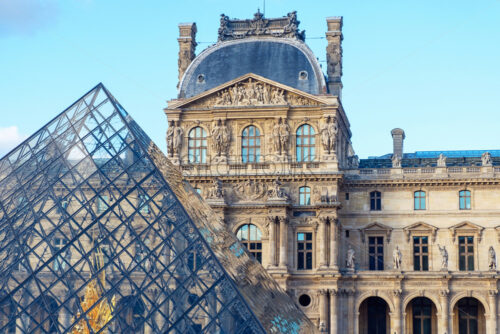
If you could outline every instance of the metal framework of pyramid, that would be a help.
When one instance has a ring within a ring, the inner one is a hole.
[[[178,170],[172,165],[106,89],[101,83],[0,160],[0,333],[306,333],[316,332],[315,327],[227,229],[224,224],[182,178]]]

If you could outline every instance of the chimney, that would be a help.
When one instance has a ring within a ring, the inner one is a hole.
[[[401,158],[403,158],[403,142],[405,138],[405,134],[403,130],[399,128],[396,128],[391,131],[391,133],[393,140],[393,155],[397,155]]]
[[[342,30],[343,21],[342,17],[327,17],[327,24],[328,30],[326,33],[326,37],[328,44],[326,49],[327,65],[328,89],[330,94],[337,96],[341,99],[342,84],[341,80],[342,74],[342,48],[341,44],[343,39]]]
[[[179,75],[178,79],[179,81],[177,87],[179,87],[180,83],[185,72],[187,68],[195,57],[195,49],[197,45],[196,40],[196,31],[197,33],[196,23],[182,23],[178,25],[179,29],[179,39],[178,37],[179,48],[178,69]]]

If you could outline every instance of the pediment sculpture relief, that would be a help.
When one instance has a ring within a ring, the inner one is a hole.
[[[276,105],[295,105],[299,106],[308,105],[319,106],[319,102],[307,98],[263,82],[257,81],[252,78],[248,79],[221,90],[199,101],[195,101],[188,107],[202,108],[222,106],[253,106]]]

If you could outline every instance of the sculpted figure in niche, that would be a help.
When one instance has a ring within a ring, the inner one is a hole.
[[[270,190],[269,191],[269,197],[272,198],[287,199],[287,196],[281,187],[282,184],[278,177],[273,182],[273,184]]]
[[[174,152],[173,146],[174,132],[175,124],[173,120],[169,122],[169,125],[166,133],[167,149],[167,153],[169,157],[172,157]]]
[[[448,270],[448,253],[445,247],[445,246],[442,247],[442,249],[438,243],[438,248],[440,252],[441,256],[441,270]]]
[[[492,271],[496,270],[497,266],[496,261],[496,254],[494,249],[493,246],[490,246],[489,250],[488,259],[489,266],[489,270],[493,270]]]
[[[353,270],[355,267],[355,252],[353,248],[349,245],[347,252],[346,259],[346,267]]]
[[[401,269],[402,258],[402,254],[398,246],[397,245],[393,252],[393,257],[394,269]]]
[[[172,146],[172,150],[174,155],[178,155],[180,151],[182,144],[183,133],[183,129],[179,126],[179,122],[178,121],[174,123],[171,124],[174,124],[173,129]]]
[[[214,179],[212,185],[213,186],[209,189],[207,198],[214,199],[219,199],[223,198],[223,193],[222,184],[220,180],[218,179]]]
[[[490,166],[492,165],[491,154],[488,152],[486,152],[482,154],[481,158],[482,162],[482,166]]]
[[[437,166],[440,167],[446,167],[446,156],[442,153],[441,153],[438,158],[437,161]]]
[[[402,160],[400,156],[396,154],[394,154],[391,159],[392,161],[392,167],[395,168],[401,168],[402,166]]]
[[[327,154],[336,154],[336,144],[338,129],[335,118],[328,116],[326,122],[321,129],[321,138],[323,147]]]
[[[220,156],[226,153],[229,146],[230,138],[230,132],[224,120],[219,119],[216,124],[213,128],[211,132],[213,143],[214,149],[217,155]]]
[[[277,122],[274,126],[272,132],[272,136],[274,147],[276,154],[281,155],[286,153],[287,149],[290,132],[290,128],[286,122],[280,117]]]

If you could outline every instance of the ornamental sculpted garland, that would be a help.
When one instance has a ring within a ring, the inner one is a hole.
[[[252,106],[275,105],[317,106],[321,103],[284,90],[280,88],[272,86],[266,83],[256,81],[250,78],[247,81],[239,82],[212,95],[200,101],[196,101],[189,105],[189,108],[202,108],[233,106]]]

